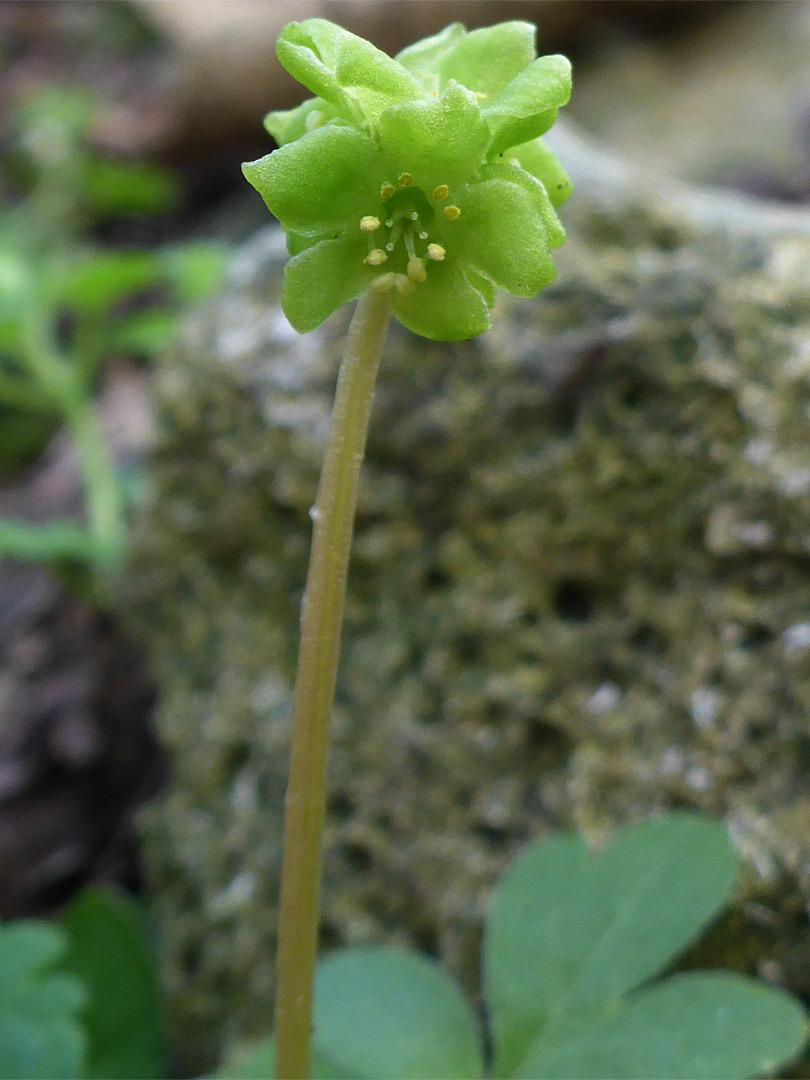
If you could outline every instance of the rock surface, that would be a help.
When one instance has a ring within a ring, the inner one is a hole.
[[[810,948],[804,908],[810,899],[810,285],[810,214],[648,181],[569,139],[568,156],[579,192],[563,212],[570,238],[559,257],[559,279],[534,302],[499,300],[493,331],[467,344],[436,345],[393,328],[382,367],[360,502],[334,724],[323,911],[323,944],[375,940],[408,942],[438,954],[475,993],[481,917],[492,881],[526,837],[574,824],[596,842],[618,823],[667,807],[696,807],[726,820],[747,868],[738,906],[694,959],[715,958],[810,993]],[[161,688],[160,729],[175,762],[170,787],[143,822],[176,1036],[189,1069],[208,1066],[223,1046],[267,1031],[270,1025],[281,824],[298,611],[309,543],[309,521],[347,312],[304,339],[293,334],[276,304],[284,252],[280,235],[269,227],[239,252],[223,295],[196,319],[159,379],[160,437],[152,490],[140,514],[128,611],[150,646]]]

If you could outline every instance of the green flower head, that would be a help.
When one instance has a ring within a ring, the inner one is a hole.
[[[558,161],[540,140],[570,96],[570,64],[564,56],[536,57],[534,25],[516,20],[469,32],[458,22],[390,58],[366,41],[322,18],[289,24],[278,37],[277,52],[282,65],[316,96],[293,110],[270,113],[264,122],[280,148],[242,169],[284,228],[292,258],[286,267],[281,304],[290,323],[301,332],[312,330],[339,306],[373,287],[389,290],[392,313],[412,331],[435,340],[464,340],[487,329],[497,287],[521,297],[532,297],[556,275],[549,251],[565,240],[555,209],[570,193],[570,182]]]

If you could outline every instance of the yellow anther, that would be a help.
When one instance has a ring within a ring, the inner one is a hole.
[[[407,172],[403,172],[398,178],[397,182],[399,186],[404,188],[411,186],[413,182],[413,178],[411,174]]]
[[[387,261],[388,256],[385,251],[379,248],[376,248],[371,250],[365,258],[364,263],[373,266],[378,266]]]
[[[325,118],[325,116],[323,112],[319,110],[313,110],[312,112],[308,113],[305,119],[305,130],[308,132],[312,131],[323,125]]]
[[[474,92],[476,98],[480,101],[480,100],[484,100],[487,96],[485,93],[481,92]]]
[[[459,207],[454,205],[449,205],[444,208],[443,213],[446,219],[453,221],[457,220],[461,216],[461,211]]]
[[[449,195],[449,187],[445,184],[440,184],[432,190],[432,197],[437,200],[443,200]]]
[[[419,220],[419,215],[417,211],[413,211],[408,215],[410,220],[415,222]]]
[[[364,215],[360,221],[360,230],[365,233],[372,233],[381,227],[380,219],[373,215]]]
[[[441,261],[445,258],[446,250],[441,245],[434,243],[430,243],[427,248],[427,254],[430,259],[434,261]]]
[[[373,280],[372,288],[380,292],[389,290],[395,283],[396,276],[394,272],[389,272],[379,275]]]
[[[398,293],[404,297],[411,295],[416,290],[416,283],[404,274],[396,274],[394,278],[394,284]]]
[[[396,189],[393,184],[387,182],[382,184],[380,192],[382,200],[390,199],[396,192]]]
[[[409,259],[407,266],[407,276],[413,281],[417,283],[423,283],[426,279],[426,271],[423,260],[418,257],[413,257]]]

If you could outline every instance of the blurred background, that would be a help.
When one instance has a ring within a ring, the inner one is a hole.
[[[273,149],[260,121],[266,110],[294,105],[302,95],[274,58],[274,36],[286,22],[315,15],[332,18],[390,52],[459,18],[471,27],[516,17],[538,23],[540,52],[565,51],[574,61],[575,93],[566,118],[599,143],[641,166],[689,181],[738,189],[752,196],[802,204],[810,198],[810,3],[800,0],[779,3],[588,0],[178,0],[0,2],[0,550],[8,556],[0,562],[0,917],[48,914],[88,880],[115,881],[137,890],[139,879],[133,812],[160,784],[165,769],[148,724],[154,694],[145,665],[114,612],[108,569],[123,566],[127,505],[136,496],[150,439],[149,379],[189,306],[212,295],[230,250],[268,220],[259,199],[242,181],[240,163]]]

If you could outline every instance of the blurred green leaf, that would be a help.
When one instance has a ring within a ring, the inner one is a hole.
[[[81,978],[90,993],[84,1014],[89,1040],[87,1077],[102,1080],[154,1080],[165,1075],[165,1038],[162,996],[148,927],[140,907],[132,900],[111,890],[94,887],[83,890],[65,910],[61,920],[70,941],[64,968]]]
[[[85,163],[82,179],[82,198],[92,216],[163,213],[174,208],[180,197],[179,183],[171,174],[156,165],[108,160],[101,158],[89,158]]]
[[[470,1079],[483,1075],[482,1055],[476,1021],[454,981],[434,962],[417,954],[385,948],[359,947],[332,953],[318,964],[315,981],[313,1046],[323,1061],[331,1065],[331,1075],[376,1080],[449,1078]]]
[[[221,283],[229,250],[223,245],[205,241],[199,241],[166,248],[161,253],[162,269],[167,280],[174,289],[179,300],[184,303],[196,303],[208,298]]]
[[[95,317],[101,316],[116,303],[155,284],[160,272],[160,259],[156,253],[141,251],[78,253],[71,262],[62,261],[54,266],[50,278],[50,287],[53,303]]]
[[[679,975],[628,996],[621,1005],[600,1017],[584,1015],[561,1037],[552,1031],[547,1039],[542,1034],[515,1075],[515,1080],[602,1080],[606,1077],[636,1080],[726,1080],[730,1077],[759,1077],[771,1075],[797,1055],[808,1038],[807,1013],[796,998],[754,980],[727,973],[702,972]]]
[[[20,920],[0,926],[0,1079],[43,1080],[50,1077],[75,1078],[83,1072],[84,1040],[78,1014],[85,998],[81,982],[76,978],[54,970],[66,949],[65,935],[57,926]]]
[[[157,356],[164,352],[171,343],[177,328],[178,316],[175,312],[163,309],[136,312],[121,319],[115,325],[110,327],[105,336],[105,343],[109,351],[149,358]]]

